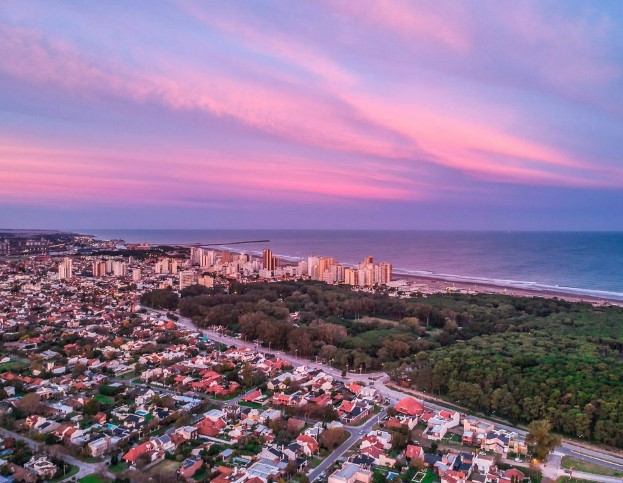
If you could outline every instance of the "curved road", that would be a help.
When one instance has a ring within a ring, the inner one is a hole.
[[[79,479],[85,476],[102,471],[106,476],[114,479],[115,475],[108,470],[104,463],[88,463],[70,455],[64,454],[59,457],[66,462],[79,468],[78,473],[72,477],[78,479]],[[33,454],[39,453],[43,452],[39,449],[45,445],[20,434],[1,428],[0,429],[0,434],[6,437],[10,437],[24,442],[33,450]]]
[[[385,385],[390,379],[385,372],[359,374],[355,373],[349,373],[343,378],[340,371],[327,365],[291,355],[281,351],[271,350],[252,342],[247,342],[236,338],[225,336],[212,330],[199,329],[191,319],[178,315],[179,319],[177,323],[190,331],[197,332],[208,335],[211,339],[226,345],[260,350],[266,353],[270,353],[295,365],[303,365],[324,371],[326,373],[343,380],[360,381],[374,387],[386,398],[395,403],[408,395]],[[603,466],[623,472],[623,457],[607,451],[585,446],[569,440],[563,440],[560,446],[556,449],[555,453],[561,456],[568,456],[576,459]],[[419,393],[414,392],[425,401],[425,406],[437,410],[447,410],[448,408],[430,401],[428,395]],[[527,431],[497,422],[493,422],[496,427],[517,433],[525,436]],[[605,483],[616,480],[620,483],[622,479],[618,478],[601,477],[592,481],[601,481]],[[144,307],[147,310],[159,314],[166,314],[166,312]],[[353,434],[349,441],[359,435]],[[353,443],[360,439],[356,438]]]

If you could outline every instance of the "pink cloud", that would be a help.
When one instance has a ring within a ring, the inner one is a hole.
[[[310,44],[285,35],[264,25],[260,28],[252,27],[249,21],[241,20],[230,15],[219,15],[210,8],[204,8],[196,3],[183,2],[182,5],[185,11],[202,23],[210,30],[217,30],[235,38],[238,42],[243,43],[246,48],[260,55],[268,55],[283,62],[287,62],[304,72],[309,72],[318,76],[321,80],[334,85],[352,85],[357,83],[357,77],[327,55],[314,48]],[[279,76],[282,80],[297,81],[295,77],[286,73],[278,73],[274,69],[270,71],[270,76]],[[244,12],[239,12],[241,17]]]
[[[167,193],[168,202],[183,205],[190,199],[205,199],[206,189],[212,198],[218,197],[248,199],[255,196],[275,200],[295,200],[303,196],[318,199],[400,200],[421,198],[426,192],[417,183],[402,179],[388,168],[384,173],[374,169],[355,172],[340,166],[315,165],[313,160],[293,156],[283,157],[265,154],[247,155],[243,160],[235,154],[176,149],[159,151],[158,155],[142,151],[140,147],[113,148],[57,147],[44,145],[22,139],[18,141],[0,141],[0,169],[3,173],[3,183],[0,192],[6,201],[32,199],[66,202],[70,200],[107,203],[134,202],[149,204],[162,202],[162,193]]]
[[[409,41],[434,41],[453,50],[464,52],[470,49],[471,43],[469,31],[462,24],[463,12],[455,5],[444,4],[440,2],[428,3],[424,7],[420,4],[403,0],[386,1],[380,0],[365,0],[354,2],[343,0],[332,0],[327,3],[337,11],[351,17],[358,22],[363,21],[369,26],[383,29],[391,35],[395,35]]]
[[[35,147],[0,145],[13,196],[19,196],[18,182],[24,182],[39,192],[61,197],[63,189],[85,197],[103,198],[118,192],[120,197],[140,196],[156,199],[153,189],[183,187],[189,195],[200,196],[208,182],[215,193],[245,196],[251,192],[285,198],[300,194],[374,200],[402,200],[428,197],[433,190],[425,188],[423,163],[432,163],[482,179],[537,184],[573,186],[623,186],[621,171],[605,169],[566,153],[564,148],[529,139],[506,126],[504,109],[489,109],[493,115],[477,118],[461,110],[462,92],[422,87],[416,82],[392,93],[393,84],[386,82],[383,92],[314,47],[284,34],[272,35],[222,17],[206,16],[202,10],[191,10],[197,18],[231,36],[246,48],[281,60],[321,80],[311,82],[254,60],[240,62],[240,72],[231,72],[207,61],[189,64],[187,60],[146,53],[149,70],[106,59],[96,62],[74,45],[30,30],[0,24],[0,72],[47,88],[60,89],[86,97],[115,96],[134,105],[154,103],[175,111],[198,112],[231,119],[271,139],[275,138],[291,146],[323,150],[322,159],[308,155],[280,156],[238,152],[214,152],[209,159],[204,153],[179,146],[167,153],[168,158],[125,146],[109,150],[83,149],[73,145],[60,150],[49,146]],[[462,54],[469,51],[473,40],[460,11],[424,9],[405,2],[332,2],[335,10],[400,37],[406,46],[415,40],[431,37],[444,46]],[[348,158],[352,164],[342,167],[330,161],[330,153]],[[180,174],[180,167],[199,169],[209,166],[209,174]],[[431,94],[449,97],[446,105],[436,105],[426,99]],[[146,166],[151,168],[152,181],[139,180]],[[41,180],[45,176],[51,180],[48,190]],[[68,182],[58,177],[58,172],[66,173]],[[514,24],[524,29],[521,18]],[[352,169],[357,160],[360,171]],[[133,149],[130,156],[123,148]],[[542,25],[536,29],[543,36]]]

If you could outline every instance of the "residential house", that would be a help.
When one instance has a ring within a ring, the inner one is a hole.
[[[188,480],[194,476],[203,466],[203,462],[201,458],[188,457],[184,460],[179,468],[178,473],[184,478]]]
[[[473,418],[463,418],[463,431],[462,442],[466,445],[474,445],[481,446],[482,442],[487,434],[494,429],[493,423]]]
[[[495,458],[484,454],[478,453],[474,458],[473,462],[475,467],[479,473],[486,475],[491,471],[491,467],[495,465]]]
[[[402,414],[409,416],[419,416],[423,414],[425,410],[424,406],[417,400],[413,397],[409,396],[403,399],[397,403],[395,407],[396,411]]]
[[[302,397],[303,395],[301,391],[297,391],[290,394],[286,394],[281,392],[277,392],[273,395],[272,400],[273,404],[277,406],[301,406],[307,401]]]
[[[88,449],[91,456],[96,458],[100,457],[106,453],[110,447],[111,438],[107,436],[105,436],[94,440],[88,443]]]
[[[46,456],[40,455],[34,455],[28,462],[23,465],[26,470],[30,471],[34,474],[43,479],[52,479],[55,475],[57,471],[57,467],[53,463],[48,460]]]
[[[427,420],[427,427],[423,434],[430,440],[439,441],[444,437],[448,430],[459,425],[460,421],[460,415],[458,412],[454,411],[441,410],[433,417]]]
[[[373,407],[368,401],[360,400],[356,400],[352,401],[344,400],[338,408],[338,413],[340,417],[340,420],[347,424],[349,424],[362,419],[369,415],[373,409]]]
[[[263,481],[273,480],[278,479],[281,474],[285,472],[287,465],[287,461],[274,462],[269,460],[261,459],[246,469],[246,474],[252,478],[259,478]]]
[[[228,424],[221,418],[213,418],[208,416],[203,419],[198,423],[194,426],[197,428],[198,434],[205,436],[212,437],[216,437]]]
[[[372,480],[372,475],[371,471],[363,468],[359,465],[349,462],[345,462],[341,469],[337,470],[329,476],[328,483],[370,483]]]
[[[183,439],[187,441],[197,439],[198,435],[198,429],[194,426],[184,426],[182,427],[175,429],[175,433],[180,435],[184,438]]]
[[[425,454],[422,447],[412,444],[408,444],[405,450],[404,454],[405,458],[406,458],[412,461],[419,461],[424,462],[424,458]]]
[[[310,457],[317,453],[319,449],[319,445],[317,440],[311,436],[305,434],[301,434],[297,436],[295,441],[302,447],[302,451],[305,456]]]

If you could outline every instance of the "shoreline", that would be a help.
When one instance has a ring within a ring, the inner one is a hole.
[[[593,295],[580,292],[592,290],[573,287],[568,287],[568,290],[537,286],[533,288],[519,287],[510,283],[505,283],[493,281],[472,280],[458,275],[451,275],[443,276],[435,273],[425,274],[401,273],[405,269],[399,269],[392,274],[394,281],[405,279],[409,284],[422,285],[422,292],[427,294],[452,292],[461,293],[484,293],[526,297],[556,298],[577,303],[588,303],[595,306],[613,305],[618,306],[623,306],[623,300],[611,298],[606,295]],[[258,257],[262,254],[255,250],[242,250],[238,247],[221,245],[210,247],[216,251],[228,251],[234,253],[246,253],[252,256]],[[301,257],[276,254],[280,259],[280,265],[285,265],[303,260]],[[152,243],[152,246],[174,246],[188,248],[194,244],[166,243]],[[89,235],[95,238],[102,238],[96,235]],[[352,264],[342,264],[347,267]]]
[[[571,302],[582,303],[588,303],[595,306],[603,306],[608,305],[623,306],[623,301],[602,297],[580,294],[570,293],[553,289],[549,289],[537,288],[533,289],[502,285],[493,283],[460,281],[452,280],[432,275],[431,276],[415,275],[395,274],[397,280],[404,279],[410,284],[414,284],[422,287],[421,292],[425,294],[450,293],[471,294],[496,294],[523,297],[555,298]]]

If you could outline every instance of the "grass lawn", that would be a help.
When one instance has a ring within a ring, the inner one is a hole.
[[[120,379],[127,380],[137,376],[137,374],[133,371],[126,373],[118,377]]]
[[[207,471],[204,469],[202,469],[198,472],[197,472],[193,478],[195,481],[199,481],[203,480],[209,476]]]
[[[238,401],[238,405],[258,409],[262,408],[262,405],[256,403],[243,401]]]
[[[105,483],[109,481],[108,479],[103,478],[96,474],[92,474],[84,477],[78,480],[81,483]]]
[[[161,474],[167,474],[171,473],[172,474],[176,472],[180,466],[180,462],[165,459],[160,463],[149,469],[147,473],[151,476],[155,476]]]
[[[417,483],[422,483],[427,476],[427,472],[426,471],[422,471],[420,470],[415,473],[412,479],[412,481],[416,482]]]
[[[561,477],[557,480],[555,480],[559,483],[589,483],[590,480],[586,480],[574,478],[572,478],[565,476],[566,477]]]
[[[22,367],[26,367],[28,365],[24,363],[19,361],[14,360],[10,360],[10,361],[0,364],[0,371],[8,371],[18,369]]]
[[[381,325],[392,326],[397,326],[400,324],[394,320],[385,319],[377,317],[372,317],[366,316],[352,321],[357,323],[366,324],[373,324],[377,323]]]
[[[115,400],[113,397],[107,396],[102,394],[98,394],[94,396],[94,399],[101,403],[101,404],[108,405],[113,404]]]
[[[422,483],[432,483],[440,481],[439,477],[437,477],[431,469],[426,470],[426,474],[422,480],[421,479]]]
[[[619,477],[623,476],[623,470],[618,470],[588,462],[576,459],[564,455],[561,462],[561,466],[566,469],[572,469],[576,471],[612,477]]]
[[[125,463],[121,462],[120,464],[114,465],[109,466],[109,470],[114,473],[120,473],[128,469],[128,465]]]
[[[63,475],[62,473],[49,481],[51,483],[62,481],[69,478],[73,476],[79,472],[79,468],[77,466],[71,465],[70,469]]]

